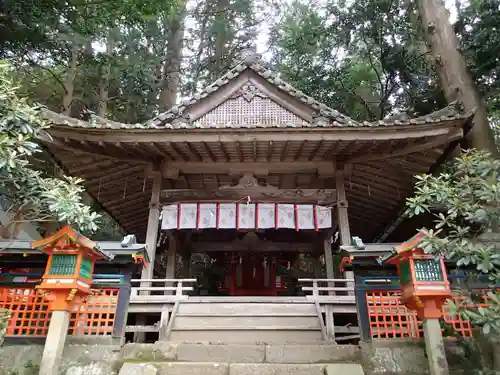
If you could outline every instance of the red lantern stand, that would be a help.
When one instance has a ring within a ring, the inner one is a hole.
[[[49,308],[52,314],[40,368],[40,375],[50,375],[58,373],[60,363],[69,325],[70,314],[75,302],[91,294],[92,276],[96,259],[111,259],[111,256],[99,250],[97,244],[75,231],[70,226],[66,226],[51,236],[34,242],[31,248],[38,248],[48,255],[47,266],[40,285],[36,287],[39,292],[45,294],[50,301]]]
[[[447,299],[451,297],[451,290],[442,256],[437,261],[435,256],[425,253],[419,245],[425,236],[422,232],[396,247],[390,255],[378,260],[382,264],[393,264],[397,266],[402,292],[401,299],[405,306],[416,311],[419,318],[423,320],[423,327],[426,346],[426,352],[430,367],[430,375],[445,375],[449,374],[446,358],[444,354],[444,347],[439,320],[442,315],[442,307]]]

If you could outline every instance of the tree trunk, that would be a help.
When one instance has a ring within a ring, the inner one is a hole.
[[[78,56],[78,48],[77,44],[73,42],[71,49],[70,64],[69,68],[64,84],[65,93],[62,101],[63,109],[62,114],[70,116],[71,114],[71,110],[73,99],[74,87],[74,83],[76,76],[77,72]]]
[[[199,21],[200,25],[199,42],[195,61],[193,65],[194,67],[193,84],[188,95],[192,96],[201,88],[198,86],[202,70],[201,64],[205,49],[207,40],[207,27],[209,19],[209,2],[205,2],[203,5],[203,10],[196,13],[201,13],[202,17],[201,21]],[[198,5],[201,7],[201,4]]]
[[[425,35],[434,59],[437,72],[447,101],[452,102],[458,100],[463,106],[466,111],[475,109],[476,111],[473,121],[474,126],[467,136],[467,147],[484,149],[496,154],[496,149],[492,131],[490,127],[485,106],[479,94],[471,75],[468,70],[464,59],[459,50],[459,41],[449,20],[449,14],[442,0],[417,0],[418,6]]]
[[[109,95],[110,72],[111,62],[110,60],[112,55],[114,46],[113,39],[114,34],[112,30],[110,30],[107,37],[106,44],[106,59],[105,63],[100,66],[99,96],[97,108],[97,115],[104,118],[107,113],[107,107]]]
[[[214,21],[216,30],[215,37],[214,64],[211,73],[211,80],[214,80],[220,77],[224,68],[224,57],[227,51],[227,47],[230,38],[228,34],[227,24],[229,15],[228,9],[229,5],[229,0],[218,0],[215,12],[216,12]]]
[[[167,46],[166,59],[164,66],[164,75],[160,94],[159,103],[160,110],[163,111],[167,110],[175,105],[180,85],[180,75],[184,33],[184,24],[186,3],[183,1],[176,16],[168,22]]]

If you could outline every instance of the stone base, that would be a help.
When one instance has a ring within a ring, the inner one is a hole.
[[[118,375],[252,375],[256,374],[263,375],[323,375],[326,373],[328,375],[364,375],[362,368],[359,364],[276,364],[250,363],[236,363],[173,362],[164,364],[144,363],[125,363]]]
[[[359,347],[350,345],[342,346],[338,345],[312,344],[261,345],[239,344],[181,344],[161,342],[154,344],[127,344],[122,349],[121,355],[124,363],[118,375],[249,375],[253,374],[266,375],[324,375],[328,371],[328,375],[339,375],[340,369],[343,375],[364,375],[361,366],[356,363],[359,359]]]
[[[135,361],[139,360],[147,362],[168,361],[195,362],[217,362],[236,363],[305,364],[343,362],[348,363],[359,362],[359,347],[352,345],[305,345],[301,344],[269,345],[225,344],[181,344],[162,342],[154,344],[128,344],[123,347],[121,353],[124,361]]]

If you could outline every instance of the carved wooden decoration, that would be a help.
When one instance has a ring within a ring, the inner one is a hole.
[[[234,201],[248,197],[250,201],[268,201],[276,203],[281,202],[293,203],[296,202],[306,203],[329,204],[336,201],[336,189],[282,189],[269,185],[262,186],[254,176],[250,174],[245,174],[240,180],[238,184],[233,186],[223,186],[217,189],[213,190],[173,189],[163,190],[161,195],[163,203],[182,201]]]
[[[241,85],[236,91],[223,102],[214,108],[206,112],[200,117],[193,121],[193,126],[203,128],[217,127],[224,128],[248,128],[271,127],[296,127],[309,126],[309,122],[305,120],[272,99],[265,91],[265,89],[261,89],[249,79]]]
[[[261,98],[267,98],[268,96],[256,87],[251,81],[247,81],[240,87],[238,91],[231,96],[231,98],[237,98],[241,96],[242,97],[247,101],[249,102],[253,100],[255,96],[257,96]]]

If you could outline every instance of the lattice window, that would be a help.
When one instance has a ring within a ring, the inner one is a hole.
[[[53,256],[52,259],[51,266],[49,270],[49,275],[57,275],[61,276],[66,275],[73,275],[74,273],[77,261],[77,255],[58,254]]]
[[[71,315],[70,322],[69,334],[74,335],[111,335],[113,330],[119,293],[119,289],[111,288],[99,289],[99,294],[87,297],[84,302],[76,305]]]
[[[443,275],[441,267],[441,264],[433,259],[415,259],[414,262],[415,273],[416,281],[443,281]]]
[[[47,336],[51,314],[49,312],[49,301],[45,296],[38,294],[34,288],[0,288],[0,307],[8,309],[13,313],[6,331],[6,336]],[[77,303],[71,315],[68,333],[72,335],[112,335],[119,293],[119,289],[115,288],[108,288],[106,289],[100,289],[97,295],[88,297],[85,302]]]
[[[420,337],[421,330],[419,326],[417,315],[414,311],[410,310],[400,303],[400,293],[388,292],[367,292],[366,295],[371,335],[374,338],[390,339],[391,338]]]
[[[50,318],[50,313],[48,312],[49,302],[42,296],[36,293],[35,289],[23,288],[0,288],[0,306],[11,311],[12,315],[5,336],[46,336],[48,329]]]
[[[392,338],[419,337],[423,337],[422,321],[418,319],[416,312],[408,309],[400,302],[400,292],[388,291],[367,291],[366,296],[369,324],[372,338],[381,338],[388,339]],[[460,334],[465,337],[472,337],[472,327],[470,321],[464,319],[459,315],[451,315],[445,306],[443,309],[443,315],[444,321],[452,326]],[[463,297],[457,296],[453,296],[455,303],[462,301]],[[478,305],[486,307],[487,303]]]
[[[310,124],[301,118],[270,99],[256,96],[250,101],[241,96],[236,98],[230,98],[217,107],[213,109],[194,122],[194,126],[209,127],[262,127],[285,126],[307,126]]]
[[[91,260],[87,258],[83,258],[80,266],[80,270],[79,274],[81,278],[82,277],[86,279],[90,279],[91,278],[92,270],[92,262]]]

